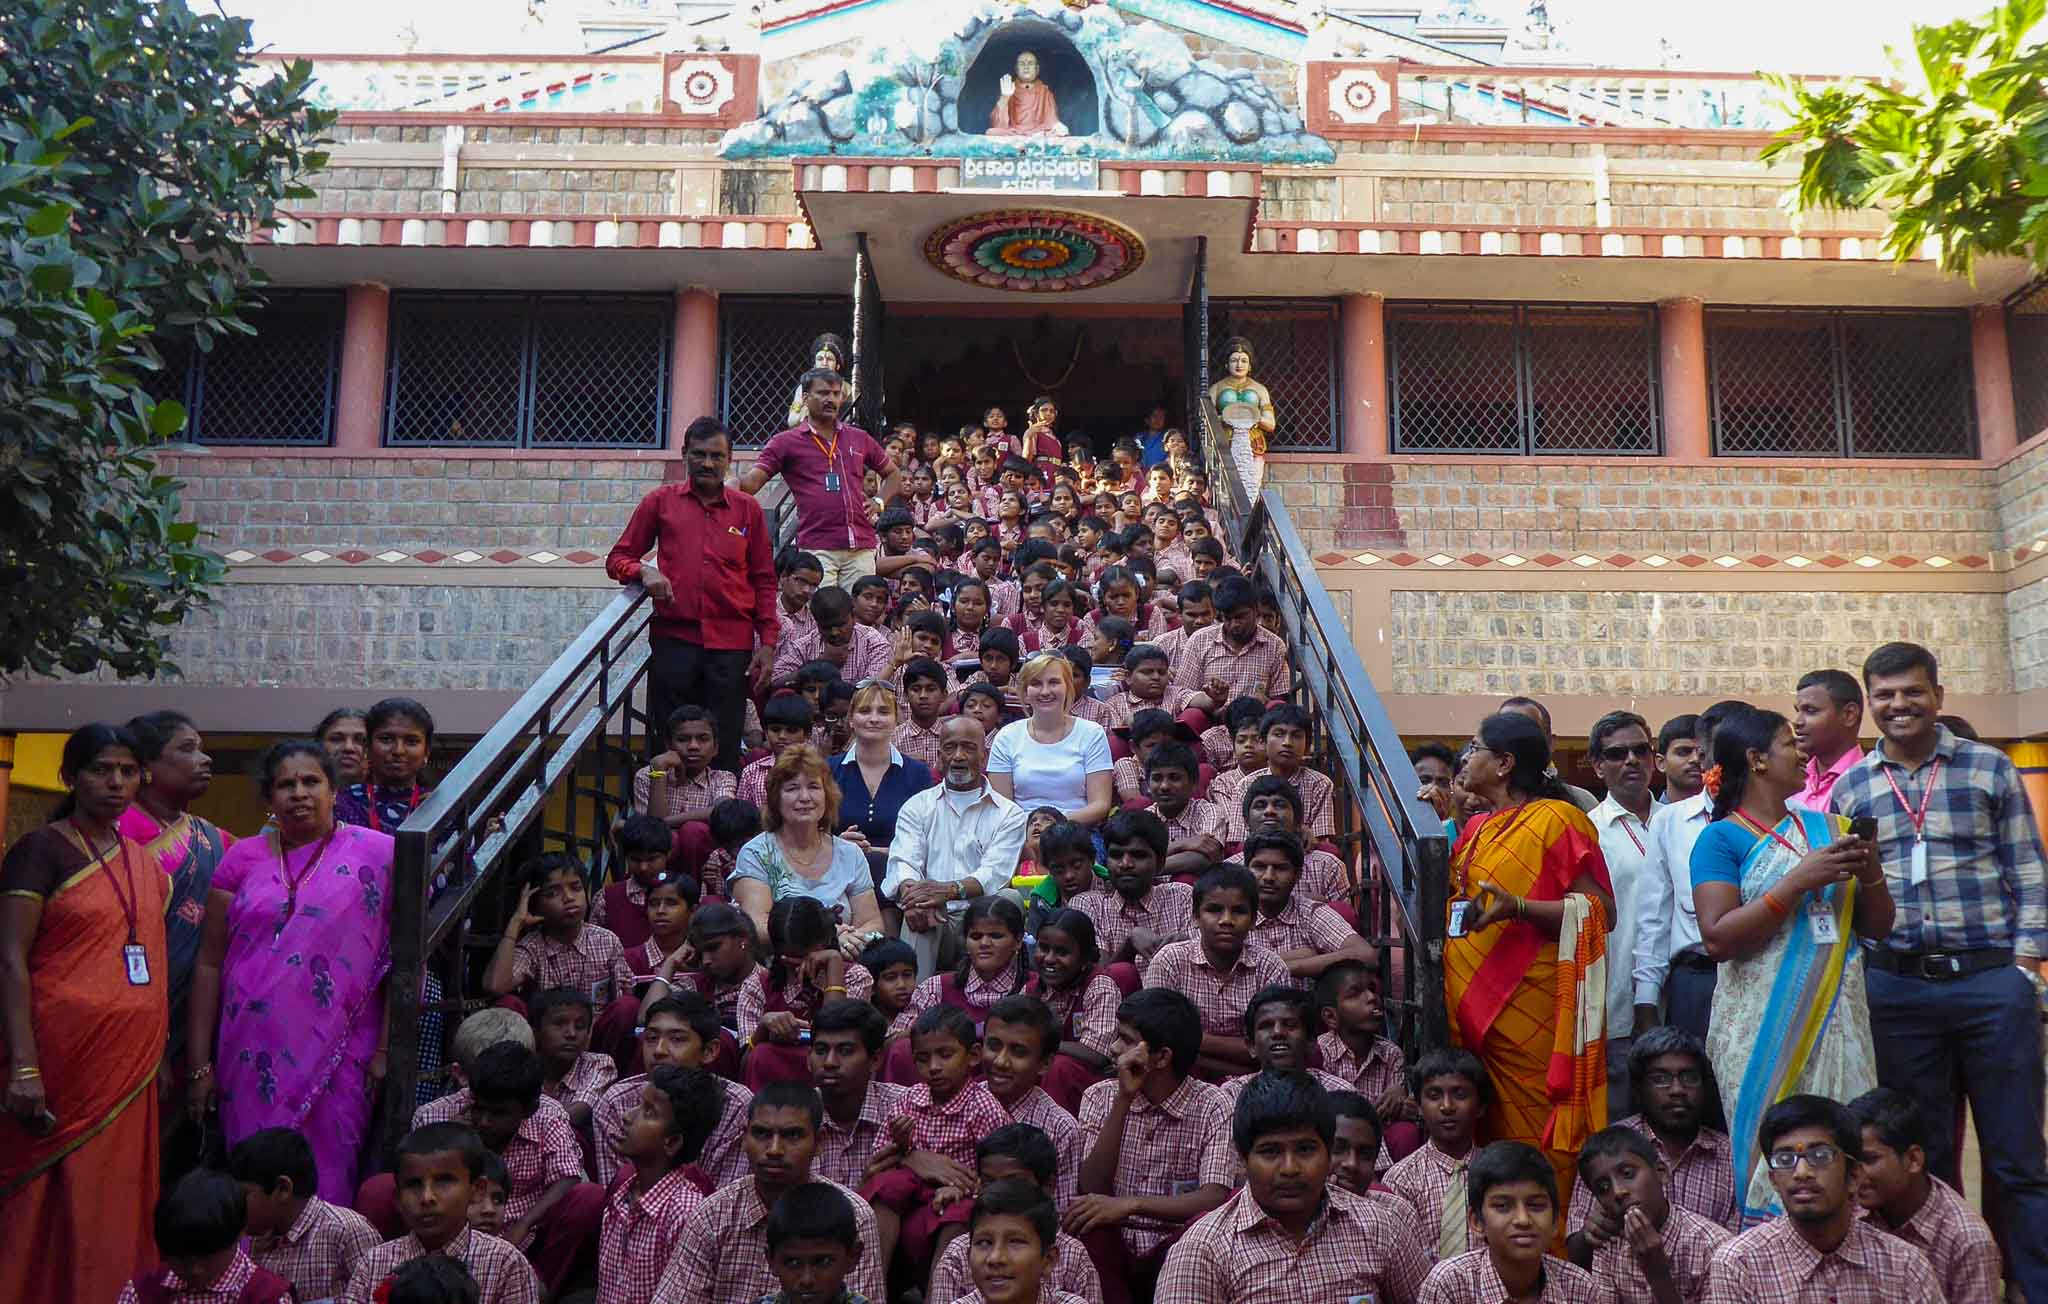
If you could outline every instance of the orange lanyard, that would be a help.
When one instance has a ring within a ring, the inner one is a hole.
[[[1737,809],[1734,813],[1736,819],[1762,837],[1767,837],[1777,842],[1795,857],[1800,857],[1807,854],[1773,829],[1766,828],[1743,812]]]

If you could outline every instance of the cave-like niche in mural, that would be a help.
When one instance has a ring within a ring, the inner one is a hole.
[[[1058,154],[1080,157],[1297,163],[1332,163],[1335,154],[1327,141],[1306,131],[1300,115],[1253,72],[1195,58],[1180,34],[1150,22],[1128,21],[1110,4],[1095,4],[1078,10],[1051,0],[941,4],[931,0],[899,0],[864,10],[868,32],[853,47],[858,54],[799,57],[804,77],[753,121],[726,132],[719,151],[726,158],[820,155],[950,158]],[[1016,73],[1019,54],[1036,54],[1042,83],[1052,92],[1065,134],[990,135],[990,113],[999,100],[1001,78]]]

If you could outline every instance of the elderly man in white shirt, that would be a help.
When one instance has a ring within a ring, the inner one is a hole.
[[[1610,1118],[1631,1114],[1628,1065],[1635,1024],[1633,958],[1640,920],[1642,885],[1648,854],[1648,822],[1656,803],[1649,786],[1654,746],[1647,721],[1631,711],[1613,711],[1600,718],[1590,731],[1588,751],[1607,795],[1587,816],[1597,829],[1612,885],[1617,915],[1607,943],[1613,958],[1607,973],[1607,1033]]]
[[[919,979],[930,976],[957,954],[959,918],[972,898],[1006,888],[1021,858],[1026,838],[1027,815],[1022,807],[992,790],[984,776],[986,737],[978,720],[962,715],[949,718],[940,729],[939,748],[943,784],[912,796],[901,805],[880,894],[903,910],[901,934],[917,955]]]

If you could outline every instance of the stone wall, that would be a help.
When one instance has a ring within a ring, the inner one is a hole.
[[[1300,66],[1293,60],[1269,55],[1178,29],[1170,29],[1184,38],[1190,54],[1198,60],[1207,60],[1231,71],[1249,71],[1284,105],[1298,112]]]
[[[664,215],[676,212],[672,170],[644,168],[514,168],[464,166],[460,171],[459,211],[540,215],[577,214],[631,216]]]
[[[1417,177],[1388,175],[1378,179],[1378,219],[1389,222],[1571,226],[1591,226],[1596,217],[1594,185],[1588,180]]]
[[[1997,472],[1997,500],[2003,527],[2003,545],[2014,549],[2048,538],[2048,440],[2009,462]]]
[[[1397,590],[1391,594],[1392,693],[1399,694],[1545,694],[1568,697],[1687,695],[1710,698],[1785,693],[1800,674],[1817,665],[1857,665],[1876,644],[1902,638],[1940,649],[1944,686],[1961,695],[2011,692],[2016,668],[2008,651],[2006,601],[1996,594],[1832,592]],[[2048,619],[2048,592],[2042,593],[2039,612]]]

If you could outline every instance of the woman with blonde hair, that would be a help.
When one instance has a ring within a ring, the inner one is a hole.
[[[866,857],[858,846],[834,835],[842,796],[820,752],[806,745],[784,754],[769,771],[762,813],[764,831],[742,847],[729,880],[733,902],[751,918],[758,934],[766,937],[768,918],[775,901],[790,896],[807,896],[820,902],[837,922],[841,944],[856,954],[869,936],[879,934],[881,919]]]
[[[1079,693],[1072,663],[1056,651],[1036,655],[1017,674],[1018,691],[1028,716],[998,730],[991,744],[987,768],[988,783],[999,794],[1029,809],[1049,806],[1060,811],[1069,821],[1093,828],[1110,814],[1114,766],[1105,729],[1097,723],[1076,717],[1071,708]]]
[[[869,679],[857,688],[849,706],[848,721],[854,738],[848,749],[829,763],[831,775],[842,796],[835,827],[841,838],[859,848],[866,858],[877,890],[887,869],[888,850],[903,803],[917,793],[935,786],[934,777],[925,762],[903,755],[893,742],[901,717],[897,686],[884,679]],[[893,933],[895,921],[893,905],[882,905],[886,931]]]

